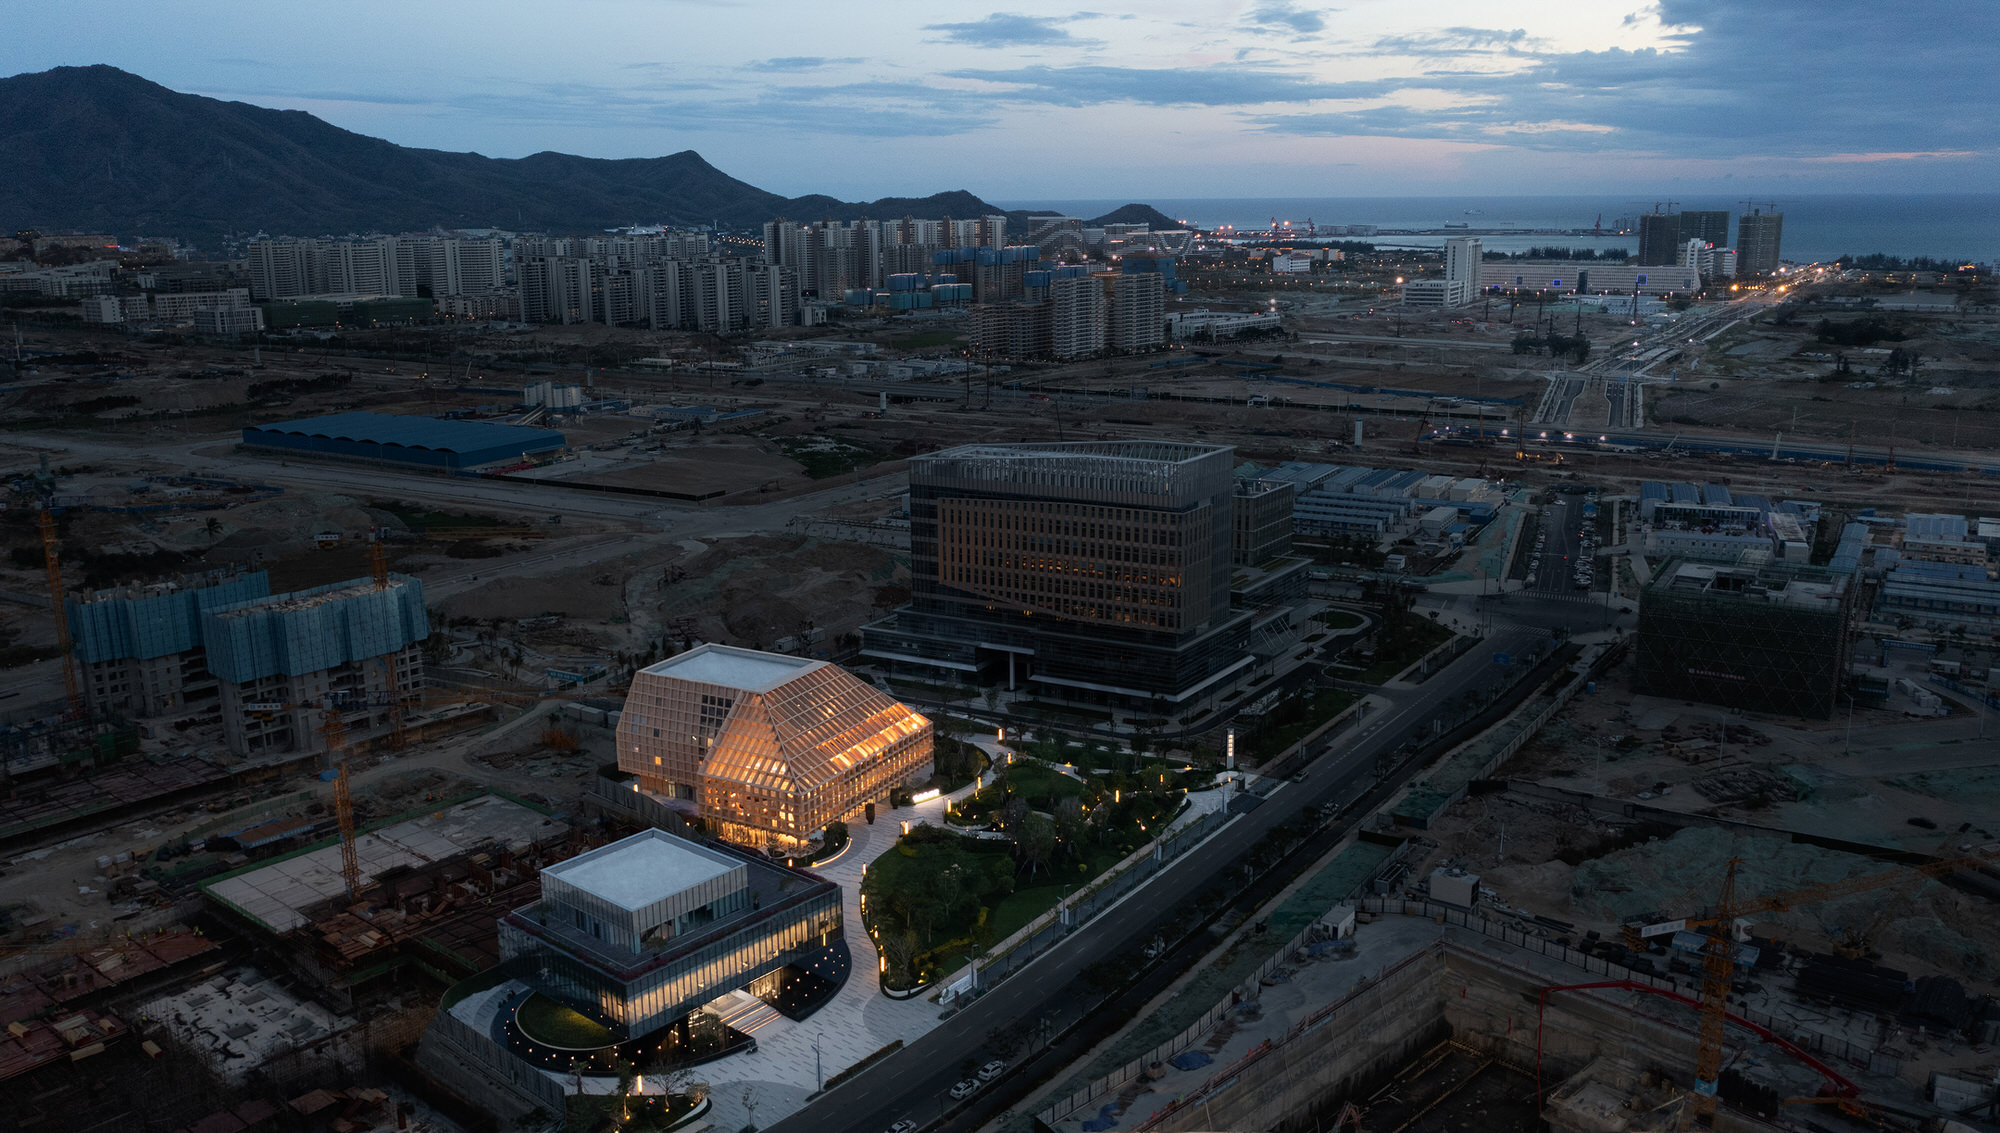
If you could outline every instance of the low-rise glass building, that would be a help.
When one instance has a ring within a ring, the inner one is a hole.
[[[645,831],[542,870],[542,900],[504,916],[498,924],[501,955],[540,991],[617,1030],[627,1039],[643,1037],[683,1018],[710,1001],[790,965],[810,965],[824,950],[841,945],[841,898],[835,883],[716,845],[691,842],[656,829]]]

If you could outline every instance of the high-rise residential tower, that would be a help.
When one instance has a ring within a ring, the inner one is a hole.
[[[1738,226],[1738,270],[1740,274],[1753,276],[1768,274],[1776,270],[1780,261],[1780,249],[1783,214],[1779,212],[1764,213],[1759,209],[1753,209],[1752,213],[1741,215]]]

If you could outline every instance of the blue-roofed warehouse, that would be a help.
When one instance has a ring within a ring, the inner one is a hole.
[[[530,456],[561,451],[567,442],[561,433],[547,429],[473,421],[444,420],[430,417],[351,412],[244,428],[243,443],[248,446],[312,455],[410,465],[452,471],[520,461]]]

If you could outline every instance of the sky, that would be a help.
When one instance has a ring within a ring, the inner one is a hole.
[[[181,91],[312,113],[346,129],[408,145],[513,157],[548,150],[619,159],[695,149],[721,170],[773,192],[865,199],[967,188],[990,200],[1700,192],[1960,192],[2000,186],[2000,84],[1991,56],[2000,39],[2000,0],[1486,0],[1344,0],[1336,6],[1289,0],[1154,0],[1138,3],[972,5],[950,0],[564,0],[355,0],[313,5],[240,0],[10,0],[0,75],[106,62]]]

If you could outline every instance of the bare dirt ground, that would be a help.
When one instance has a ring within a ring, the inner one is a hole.
[[[768,484],[791,487],[806,481],[801,464],[784,456],[775,443],[742,437],[722,437],[673,441],[667,450],[643,463],[630,465],[589,478],[596,482],[669,491],[698,497],[749,490]]]
[[[1712,815],[1770,828],[1948,856],[2000,836],[2000,755],[1967,718],[1915,720],[1887,710],[1857,712],[1849,742],[1846,721],[1809,722],[1634,694],[1627,664],[1565,711],[1497,775],[1684,814]],[[1888,885],[1758,918],[1756,932],[1816,950],[1859,947],[1915,974],[1944,973],[1986,990],[2000,989],[2000,908],[1879,860],[1771,836],[1668,824],[1609,822],[1579,806],[1510,793],[1467,799],[1426,835],[1436,841],[1432,860],[1464,862],[1508,904],[1611,934],[1624,919],[1656,913],[1671,917],[1693,914],[1714,901],[1730,858],[1740,858],[1739,895],[1771,895],[1849,878],[1889,877]]]

